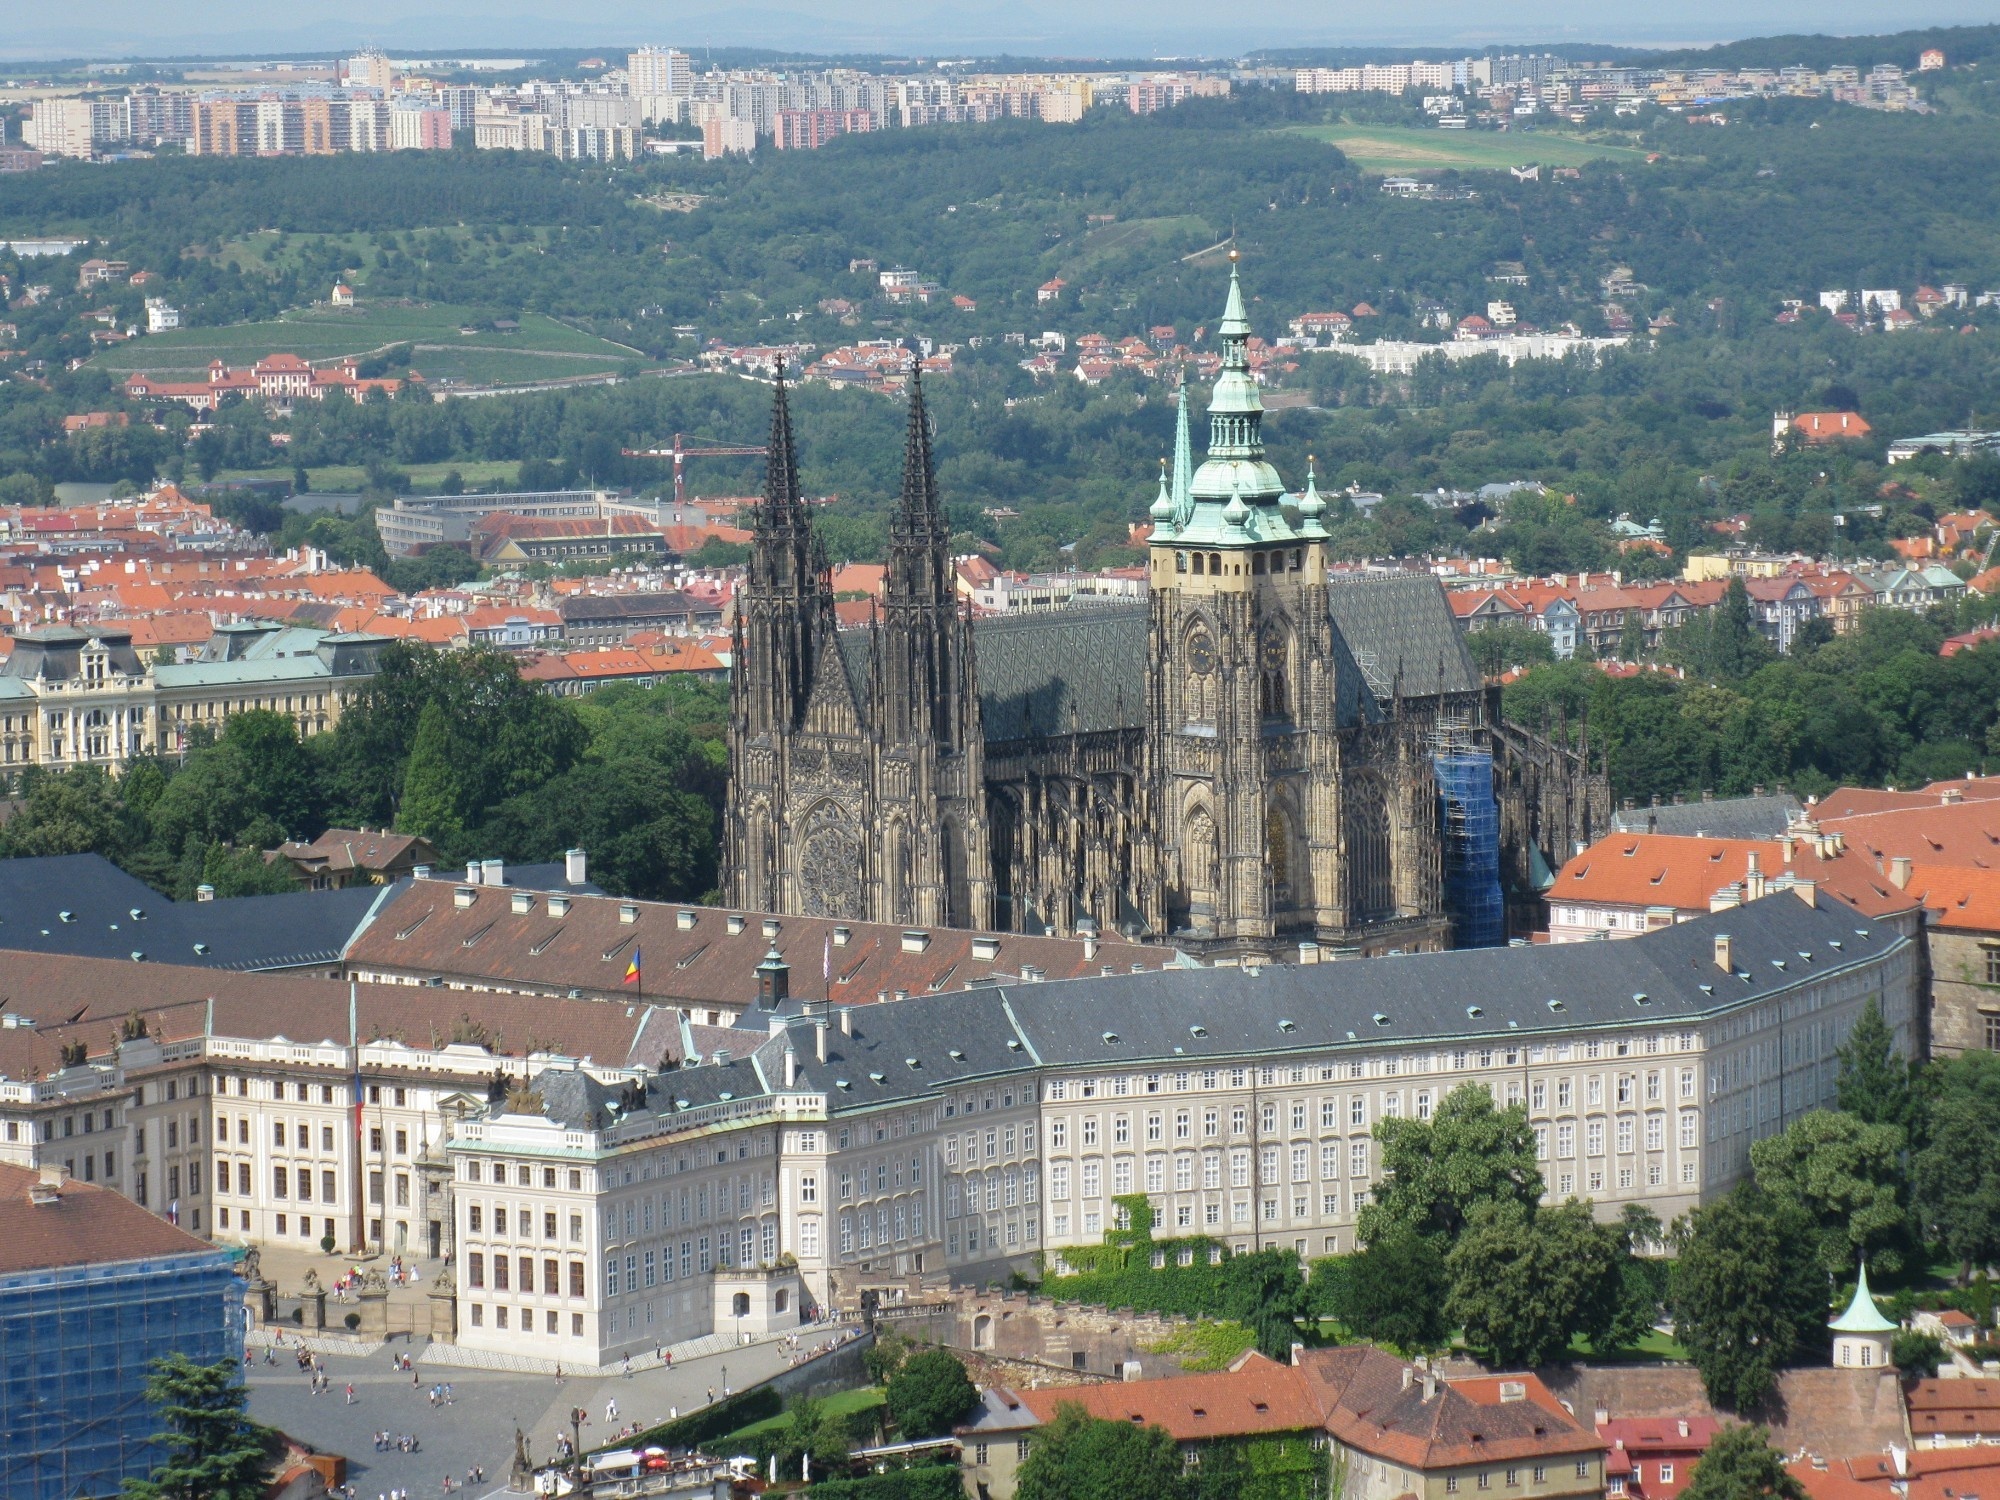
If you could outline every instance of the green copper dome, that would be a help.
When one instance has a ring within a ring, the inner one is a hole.
[[[1183,540],[1201,546],[1239,546],[1323,537],[1326,533],[1316,518],[1287,519],[1283,506],[1289,498],[1279,472],[1265,459],[1261,430],[1263,410],[1258,384],[1249,369],[1247,343],[1251,332],[1241,288],[1236,253],[1232,251],[1228,297],[1218,328],[1223,367],[1212,389],[1209,407],[1210,436],[1206,458],[1198,469],[1191,469],[1186,390],[1183,383],[1179,397],[1177,440],[1170,492],[1171,521],[1156,528],[1157,540]],[[1152,515],[1159,517],[1157,500]]]
[[[1860,1263],[1856,1289],[1849,1306],[1843,1314],[1828,1325],[1834,1333],[1861,1334],[1893,1332],[1899,1325],[1883,1316],[1873,1298],[1869,1288],[1864,1257]]]

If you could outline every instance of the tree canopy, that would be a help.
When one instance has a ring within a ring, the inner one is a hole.
[[[1720,1200],[1694,1210],[1676,1229],[1668,1295],[1676,1333],[1700,1373],[1710,1400],[1732,1411],[1755,1410],[1774,1390],[1777,1373],[1797,1355],[1823,1343],[1828,1283],[1817,1262],[1818,1236],[1808,1212],[1795,1203],[1774,1199],[1752,1183],[1744,1183]]]

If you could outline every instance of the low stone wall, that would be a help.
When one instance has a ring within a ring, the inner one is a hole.
[[[1907,1446],[1910,1440],[1902,1391],[1894,1371],[1826,1368],[1795,1368],[1780,1373],[1777,1392],[1767,1409],[1743,1416],[1770,1426],[1773,1443],[1787,1454],[1805,1452],[1833,1459],[1882,1452],[1892,1444]],[[1577,1366],[1551,1368],[1540,1372],[1547,1386],[1586,1423],[1594,1422],[1598,1413],[1635,1418],[1732,1417],[1716,1410],[1707,1399],[1699,1374],[1691,1365]]]
[[[1183,1373],[1179,1355],[1153,1352],[1150,1347],[1197,1325],[1196,1319],[1058,1301],[1032,1294],[955,1288],[946,1296],[928,1302],[884,1309],[877,1314],[877,1325],[911,1337],[1003,1361],[1020,1361],[1050,1370],[1118,1379],[1136,1367],[1136,1379]]]

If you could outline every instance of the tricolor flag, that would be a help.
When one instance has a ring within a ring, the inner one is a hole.
[[[831,961],[831,937],[830,933],[825,936],[823,952],[823,980],[830,983]]]
[[[641,951],[636,945],[622,981],[626,984],[641,983],[642,968]]]

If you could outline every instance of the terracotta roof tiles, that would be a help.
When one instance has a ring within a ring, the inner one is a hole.
[[[213,1246],[106,1187],[72,1181],[64,1182],[53,1193],[40,1190],[41,1174],[35,1169],[0,1163],[0,1276],[50,1269],[108,1264],[145,1258],[214,1254]]]

